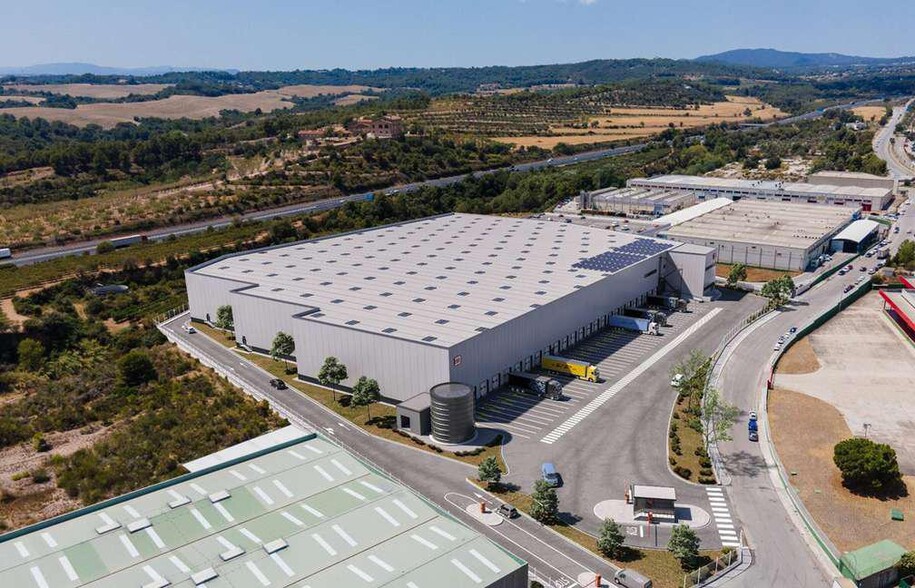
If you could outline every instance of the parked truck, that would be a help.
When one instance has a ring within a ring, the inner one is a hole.
[[[135,234],[137,235],[132,235],[114,238],[109,241],[114,248],[120,248],[145,242],[148,240],[147,235]]]
[[[660,331],[658,324],[646,318],[642,318],[623,315],[614,315],[610,317],[609,327],[621,328],[627,330],[640,332],[646,334],[652,334],[657,335]]]
[[[877,258],[880,259],[887,259],[890,255],[890,251],[889,247],[885,246],[880,248],[879,248],[877,252]]]
[[[678,310],[686,307],[686,301],[673,296],[648,295],[646,301],[647,306],[662,308],[670,310]]]
[[[661,326],[667,326],[667,313],[659,310],[647,308],[640,308],[626,309],[622,313],[626,315],[638,318],[645,318],[657,323]]]
[[[514,372],[509,374],[508,381],[509,386],[524,393],[536,394],[539,398],[546,398],[557,400],[561,399],[561,384],[557,381],[544,375],[536,374],[525,372]]]
[[[541,368],[547,371],[570,375],[585,380],[593,382],[598,382],[600,378],[599,371],[597,367],[586,362],[554,356],[544,355],[541,361]]]

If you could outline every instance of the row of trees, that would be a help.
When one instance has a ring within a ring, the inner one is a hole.
[[[355,406],[366,406],[371,420],[371,405],[380,399],[380,388],[376,380],[362,375],[352,387],[351,403]],[[319,383],[332,389],[336,401],[336,392],[340,384],[348,378],[348,372],[346,366],[335,357],[329,356],[325,360],[317,376]],[[281,358],[286,362],[296,351],[294,336],[281,331],[276,333],[271,346],[271,356],[275,361]],[[231,305],[222,305],[217,308],[215,327],[230,331],[234,331],[234,315]]]

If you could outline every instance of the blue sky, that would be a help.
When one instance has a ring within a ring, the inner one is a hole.
[[[119,67],[165,65],[252,69],[369,68],[393,66],[450,66],[507,65],[572,62],[598,58],[653,57],[691,57],[739,47],[772,47],[788,50],[891,56],[915,54],[915,43],[906,28],[915,22],[915,2],[867,3],[856,0],[489,0],[52,0],[7,2],[0,25],[0,66],[17,66],[51,62],[86,62]]]

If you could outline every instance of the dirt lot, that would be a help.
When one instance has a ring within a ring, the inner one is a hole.
[[[901,470],[907,474],[915,474],[915,443],[911,431],[915,425],[915,405],[910,394],[915,387],[915,349],[882,310],[882,300],[877,293],[870,293],[834,318],[809,336],[809,344],[821,368],[807,373],[789,373],[783,369],[775,375],[775,387],[804,393],[834,405],[853,434],[864,435],[864,422],[869,424],[868,437],[889,444],[897,451]]]
[[[587,131],[555,125],[550,128],[551,136],[496,137],[495,140],[521,146],[536,146],[550,148],[561,142],[568,144],[584,144],[650,136],[666,129],[672,124],[677,128],[693,128],[723,122],[741,121],[756,118],[767,120],[787,116],[783,112],[754,98],[746,97],[728,96],[726,101],[702,105],[698,108],[679,109],[669,108],[624,107],[613,108],[610,117],[598,117],[588,120],[598,126]],[[752,112],[750,118],[745,115],[746,108]]]
[[[214,97],[179,95],[171,96],[166,99],[132,103],[99,103],[78,105],[76,109],[48,108],[38,106],[6,108],[2,112],[21,118],[43,118],[50,121],[58,121],[82,127],[92,124],[97,124],[105,128],[111,128],[122,122],[132,123],[137,118],[154,118],[175,119],[180,118],[199,119],[219,116],[222,110],[238,110],[244,112],[250,112],[259,108],[263,111],[270,111],[288,108],[294,105],[279,90],[269,90],[250,94],[236,94]]]
[[[54,94],[103,99],[123,98],[132,94],[139,95],[146,95],[155,94],[172,85],[173,84],[138,84],[134,85],[122,84],[95,84],[76,83],[72,84],[49,84],[45,85],[21,84],[9,84],[4,86],[7,90],[30,92],[49,92]]]
[[[747,267],[747,277],[746,281],[751,282],[764,282],[778,278],[784,275],[788,275],[794,277],[801,275],[801,272],[795,272],[779,270],[774,270],[765,268]],[[716,276],[720,277],[727,278],[731,269],[731,264],[716,264]]]
[[[786,374],[805,374],[812,373],[818,370],[821,366],[808,337],[804,337],[791,346],[779,361],[776,367],[777,373]]]
[[[80,449],[92,446],[107,437],[113,429],[100,428],[92,431],[76,431],[48,434],[46,438],[52,446],[51,452],[43,453],[36,453],[29,442],[0,450],[0,489],[6,492],[7,499],[0,502],[0,519],[12,528],[17,528],[73,510],[82,506],[79,500],[69,498],[64,490],[57,488],[53,469],[47,465],[53,455],[70,455]],[[29,473],[43,470],[49,477],[48,481],[36,483]]]
[[[768,412],[774,439],[780,458],[788,471],[792,473],[791,482],[797,490],[805,506],[823,530],[841,551],[856,549],[879,540],[889,538],[909,549],[915,548],[915,476],[904,476],[910,495],[894,500],[885,500],[855,496],[842,486],[840,473],[832,461],[833,448],[836,443],[852,436],[841,414],[829,404],[807,395],[780,389],[771,391]],[[905,522],[891,521],[890,508],[899,508],[905,515]]]
[[[865,122],[874,122],[879,121],[886,112],[886,108],[882,106],[861,106],[851,109],[854,114],[863,118]]]
[[[347,106],[364,101],[377,100],[378,96],[358,94],[349,94],[334,100],[334,104],[338,106]]]

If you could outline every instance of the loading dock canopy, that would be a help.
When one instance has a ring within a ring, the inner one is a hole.
[[[856,243],[861,243],[879,227],[879,223],[872,220],[867,219],[863,220],[858,220],[851,223],[836,235],[832,240],[839,240],[850,241]]]

